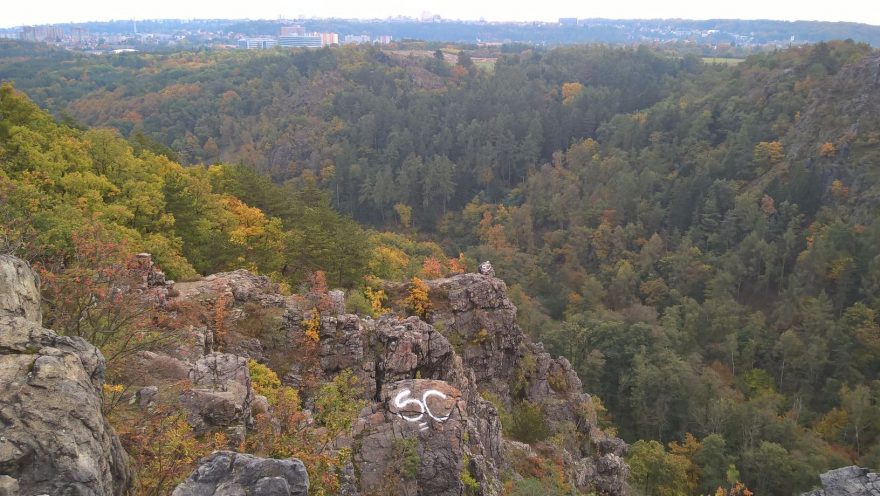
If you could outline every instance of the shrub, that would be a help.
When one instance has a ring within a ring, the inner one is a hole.
[[[265,308],[254,302],[248,302],[244,304],[244,317],[236,323],[236,330],[242,334],[263,340],[276,337],[280,334],[280,319],[283,312],[282,309],[273,307]]]
[[[404,299],[404,303],[407,309],[411,314],[423,319],[426,319],[433,307],[429,298],[429,286],[416,276],[411,279],[411,286],[406,297]]]
[[[368,290],[361,291],[356,289],[348,292],[346,296],[345,303],[346,312],[362,315],[373,315],[371,303],[365,293]]]
[[[315,420],[327,429],[327,442],[332,441],[337,435],[350,430],[353,423],[365,403],[360,399],[362,390],[358,378],[349,370],[345,370],[334,377],[332,381],[322,386],[315,400]]]
[[[460,479],[464,487],[464,496],[475,496],[480,494],[480,485],[479,483],[470,472],[470,460],[466,453],[462,459],[462,468],[460,474]]]
[[[392,450],[394,459],[391,463],[398,468],[398,472],[401,477],[406,480],[415,480],[418,475],[419,467],[420,469],[421,459],[418,450],[419,443],[417,439],[394,439]]]
[[[511,427],[508,432],[510,436],[519,441],[530,444],[546,439],[549,435],[549,431],[542,411],[539,405],[525,401],[514,406],[512,414],[512,418]]]
[[[316,343],[320,340],[321,318],[320,314],[317,308],[313,308],[310,313],[310,317],[304,319],[302,323],[306,337],[313,342]]]
[[[215,450],[228,448],[228,440],[222,432],[196,437],[186,419],[186,415],[183,411],[160,407],[148,412],[143,411],[135,405],[125,405],[125,408],[116,408],[110,418],[111,423],[118,434],[125,450],[131,457],[137,476],[132,494],[151,496],[169,494],[175,486],[191,473],[199,459]]]
[[[442,277],[443,273],[443,267],[439,260],[436,257],[430,256],[425,258],[420,273],[425,277],[429,279],[436,279]]]
[[[383,289],[375,289],[375,290],[368,286],[364,289],[364,293],[369,303],[372,316],[377,317],[389,311],[388,309],[384,307],[384,302],[386,299],[386,295]]]
[[[130,247],[115,240],[99,226],[86,226],[72,237],[72,252],[68,260],[38,266],[45,313],[44,324],[60,334],[81,337],[101,350],[109,364],[118,359],[143,350],[156,348],[173,340],[176,334],[155,328],[152,323],[158,319],[154,295],[142,289],[143,282],[148,278],[150,268],[134,255]]]
[[[557,367],[555,370],[548,375],[548,382],[550,387],[555,391],[560,392],[564,392],[568,391],[569,387],[568,381],[564,371],[561,367]]]
[[[253,360],[248,360],[248,366],[251,378],[252,387],[256,393],[266,397],[270,405],[274,406],[278,400],[278,392],[282,385],[276,373],[268,367]]]
[[[548,490],[540,480],[535,478],[524,478],[516,483],[510,496],[549,496]]]
[[[243,447],[243,451],[262,456],[276,458],[287,458],[294,457],[302,460],[308,471],[311,486],[309,494],[322,495],[337,494],[339,483],[337,469],[344,464],[349,453],[343,449],[334,454],[325,450],[328,444],[326,437],[318,435],[317,431],[308,425],[306,416],[302,411],[298,390],[283,385],[278,391],[277,401],[272,410],[271,418],[266,414],[257,415],[255,431],[247,437]]]
[[[511,427],[513,422],[511,412],[505,407],[504,403],[498,395],[490,391],[481,391],[480,393],[481,397],[495,406],[501,423],[502,432],[506,434]]]

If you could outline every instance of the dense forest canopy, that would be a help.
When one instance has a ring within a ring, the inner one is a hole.
[[[788,495],[811,488],[821,471],[848,463],[880,466],[880,318],[880,203],[880,54],[850,41],[823,43],[752,56],[738,65],[708,65],[699,58],[640,47],[579,46],[504,54],[491,64],[480,63],[465,51],[412,54],[362,46],[308,51],[198,52],[91,57],[53,50],[29,51],[16,44],[0,44],[0,75],[62,119],[58,125],[6,85],[0,107],[0,196],[9,226],[37,230],[40,256],[62,247],[79,224],[99,221],[112,226],[181,277],[237,266],[250,266],[295,283],[317,268],[336,275],[331,284],[357,286],[364,274],[403,278],[417,271],[422,257],[444,258],[438,248],[405,237],[434,240],[453,256],[491,261],[516,296],[522,326],[552,350],[569,358],[589,390],[603,400],[622,437],[635,443],[631,452],[633,485],[657,494],[706,493],[737,477],[759,494]],[[373,228],[400,233],[367,233],[337,211]],[[106,130],[79,130],[80,124],[115,128],[127,141]],[[368,256],[357,256],[367,237],[375,244]]]

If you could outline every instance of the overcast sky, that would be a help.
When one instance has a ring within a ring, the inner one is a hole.
[[[719,18],[848,21],[880,25],[880,4],[875,0],[839,0],[833,1],[799,0],[513,0],[258,0],[252,1],[198,0],[1,0],[5,4],[0,11],[0,28],[21,25],[118,19],[197,18],[236,18],[263,19],[313,17],[377,18],[401,15],[416,17],[426,11],[450,19],[485,19],[490,21],[555,20],[560,17],[643,18],[677,18],[698,19]]]

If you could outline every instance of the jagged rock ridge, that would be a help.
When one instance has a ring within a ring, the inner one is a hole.
[[[540,405],[551,432],[573,432],[560,456],[565,462],[565,477],[580,490],[622,495],[627,468],[622,459],[627,445],[618,439],[607,437],[598,427],[590,399],[567,360],[551,358],[540,344],[532,343],[516,323],[516,307],[508,300],[505,282],[488,274],[464,274],[427,282],[435,310],[428,321],[387,315],[377,319],[344,313],[341,295],[332,291],[319,302],[280,295],[276,284],[242,270],[175,285],[176,300],[198,301],[208,305],[224,305],[227,317],[223,331],[224,353],[272,364],[287,385],[300,388],[313,367],[318,367],[319,381],[327,381],[343,370],[351,370],[366,387],[363,398],[367,402],[350,435],[337,439],[334,449],[351,448],[351,465],[344,469],[342,495],[386,493],[462,495],[466,478],[472,479],[481,495],[501,494],[500,474],[508,467],[508,457],[529,448],[502,438],[498,408],[482,396],[489,393],[506,408],[521,400]],[[211,415],[210,402],[187,402],[200,428],[234,430],[247,425],[247,408],[243,399],[225,415]],[[175,357],[158,358],[184,361],[191,370],[214,351],[217,330],[207,326],[192,329],[192,338]],[[296,348],[305,336],[304,322],[313,319],[312,307],[321,307],[317,356],[306,356]],[[404,478],[398,477],[402,449],[416,462]],[[253,325],[256,315],[261,315],[258,339],[244,328]],[[207,387],[214,394],[224,394],[230,384]],[[406,290],[406,286],[388,285],[389,294]],[[394,488],[388,485],[389,474],[395,474]],[[306,408],[312,399],[304,396]]]

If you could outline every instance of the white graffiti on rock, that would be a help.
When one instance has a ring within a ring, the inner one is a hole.
[[[450,415],[440,416],[436,416],[431,410],[428,404],[428,398],[433,397],[438,397],[441,399],[446,399],[447,395],[435,389],[431,389],[424,392],[421,399],[415,398],[404,399],[411,395],[410,389],[404,389],[395,396],[394,400],[394,404],[398,409],[398,416],[409,422],[419,422],[419,428],[423,431],[429,428],[427,422],[422,421],[425,415],[438,422],[442,422],[448,419]],[[409,405],[416,405],[420,412],[416,415],[406,415],[401,411]]]

